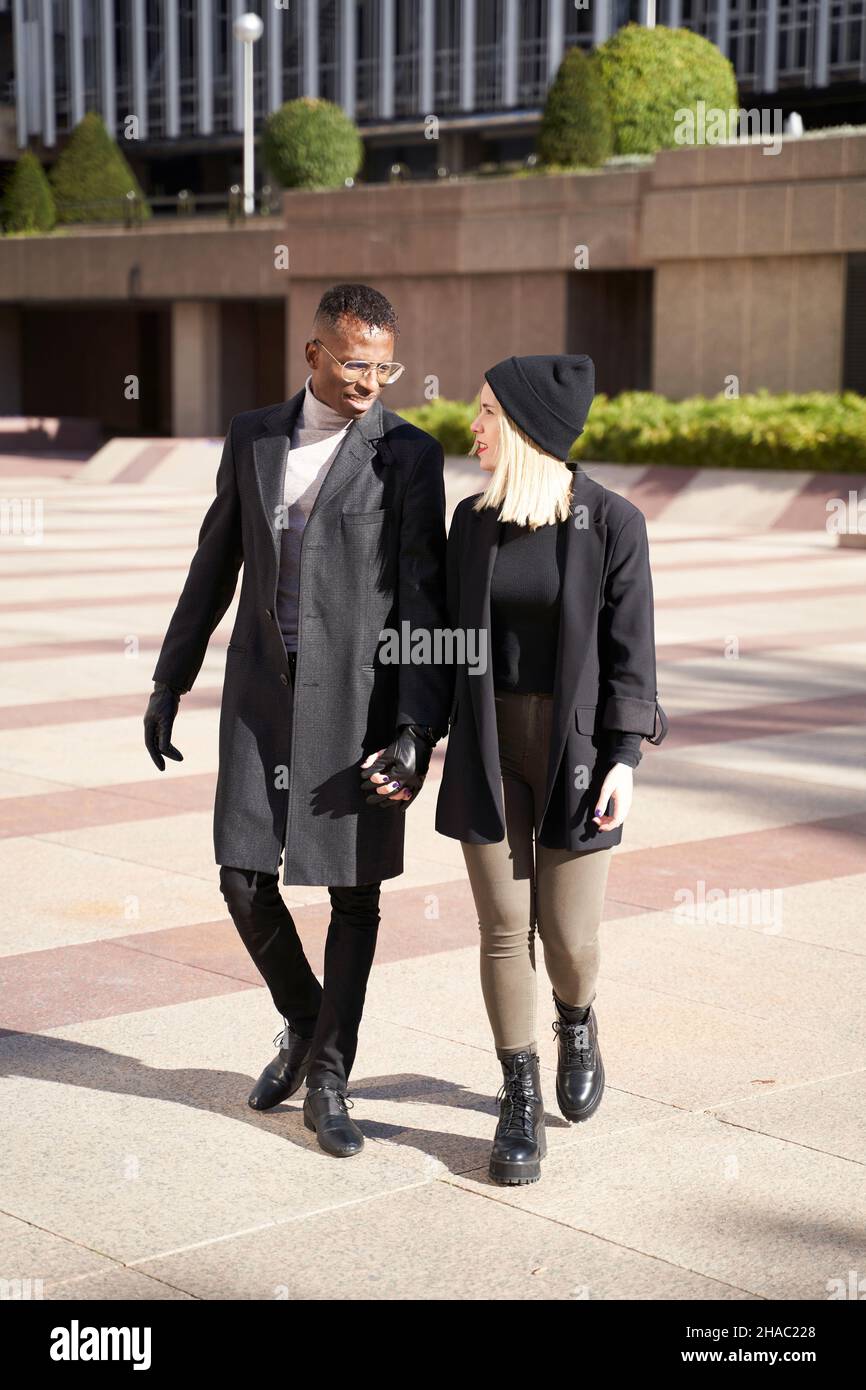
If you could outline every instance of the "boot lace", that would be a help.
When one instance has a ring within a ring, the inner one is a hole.
[[[590,1037],[589,1023],[577,1024],[557,1019],[552,1025],[553,1030],[565,1044],[566,1064],[574,1064],[582,1068],[591,1069],[594,1061],[594,1049]]]
[[[328,1092],[334,1096],[343,1112],[347,1113],[348,1109],[354,1108],[354,1102],[334,1087],[324,1086],[309,1088],[307,1095],[311,1095],[317,1092]]]
[[[534,1095],[531,1063],[527,1060],[505,1079],[496,1097],[501,1106],[500,1122],[498,1128],[500,1134],[518,1133],[532,1137],[534,1130]]]

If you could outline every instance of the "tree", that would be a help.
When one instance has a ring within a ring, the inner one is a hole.
[[[40,162],[32,152],[26,151],[19,157],[7,182],[3,197],[3,223],[8,232],[48,232],[56,223],[56,210],[50,185]]]
[[[80,121],[53,167],[49,176],[56,200],[58,221],[67,223],[105,221],[116,221],[124,216],[128,194],[133,193],[138,201],[138,216],[149,216],[151,211],[144,200],[141,188],[129,164],[97,113],[91,111]]]

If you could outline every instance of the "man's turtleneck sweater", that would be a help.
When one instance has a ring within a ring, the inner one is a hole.
[[[277,616],[287,651],[296,651],[298,646],[298,607],[301,545],[303,533],[317,494],[352,422],[339,415],[314,395],[308,377],[302,407],[292,432],[285,479],[283,524],[277,594]]]

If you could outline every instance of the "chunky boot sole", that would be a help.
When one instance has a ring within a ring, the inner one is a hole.
[[[588,1106],[577,1112],[570,1109],[564,1104],[558,1081],[556,1089],[556,1097],[560,1111],[564,1117],[572,1123],[578,1123],[589,1119],[598,1108],[603,1097],[605,1086],[605,1076],[603,1063],[601,1059],[599,1068],[601,1084],[595,1097]]]
[[[547,1150],[545,1125],[542,1123],[537,1132],[539,1153],[538,1159],[520,1162],[491,1158],[489,1164],[489,1177],[495,1182],[502,1185],[522,1185],[539,1181],[541,1174],[540,1160],[545,1157]]]

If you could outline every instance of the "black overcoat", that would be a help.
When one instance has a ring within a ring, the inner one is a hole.
[[[603,833],[591,822],[598,792],[609,767],[613,730],[640,733],[659,744],[667,731],[667,719],[657,700],[653,596],[645,518],[636,506],[576,469],[569,518],[558,524],[568,528],[552,709],[552,731],[543,808],[536,808],[537,841],[551,848],[594,851],[621,843],[623,827]],[[477,494],[458,503],[452,519],[447,550],[449,620],[452,627],[486,631],[488,659],[483,674],[470,674],[468,664],[457,665],[451,721],[435,823],[441,834],[477,845],[502,841],[505,829],[493,677],[489,656],[491,579],[502,528],[497,508],[473,509]]]
[[[294,701],[287,654],[275,613],[285,475],[291,432],[304,398],[303,390],[282,405],[237,415],[230,424],[217,475],[216,496],[204,519],[189,573],[160,652],[153,678],[189,691],[202,664],[209,638],[232,601],[241,565],[244,579],[227,653],[219,727],[219,765],[213,824],[216,863],[275,873],[284,850],[283,884],[356,886],[402,873],[405,811],[398,806],[368,807],[361,791],[359,765],[366,756],[390,743],[399,723],[417,723],[445,731],[453,688],[453,667],[382,663],[379,652],[379,631],[409,622],[412,634],[446,625],[445,510],[442,448],[434,439],[377,403],[352,425],[325,476],[302,536],[299,594],[299,637]]]

